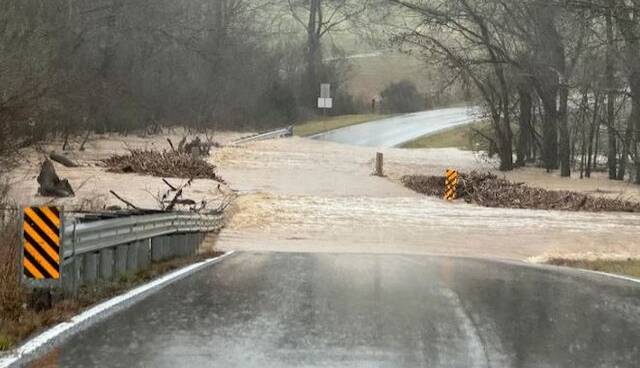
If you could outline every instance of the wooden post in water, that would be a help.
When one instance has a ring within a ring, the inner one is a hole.
[[[383,166],[384,162],[383,153],[377,153],[376,157],[376,161],[375,174],[377,176],[383,177],[384,175]]]

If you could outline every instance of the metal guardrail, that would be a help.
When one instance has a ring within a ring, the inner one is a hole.
[[[250,137],[242,138],[233,142],[233,144],[239,144],[263,140],[273,139],[285,137],[289,137],[293,136],[293,126],[291,126],[286,128],[262,133],[255,135]]]
[[[63,239],[63,258],[66,259],[74,256],[98,251],[102,249],[166,235],[181,233],[202,232],[209,232],[219,230],[223,220],[222,213],[210,214],[168,213],[140,216],[136,216],[76,224],[78,223],[65,224]]]
[[[207,233],[221,230],[224,222],[223,212],[206,214],[186,213],[158,213],[142,215],[130,215],[125,217],[81,223],[79,219],[65,220],[62,232],[62,250],[60,266],[61,279],[52,281],[48,280],[30,284],[37,287],[61,287],[64,293],[75,296],[81,286],[101,281],[112,281],[121,276],[135,274],[150,267],[152,263],[165,261],[174,258],[196,255]]]

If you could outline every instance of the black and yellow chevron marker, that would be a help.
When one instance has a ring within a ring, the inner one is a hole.
[[[445,183],[445,190],[444,194],[445,200],[452,201],[457,198],[458,172],[454,170],[447,170],[446,174]]]
[[[24,209],[23,230],[23,258],[22,263],[24,275],[29,279],[42,280],[60,280],[61,248],[61,220],[60,211],[54,207],[29,207]]]

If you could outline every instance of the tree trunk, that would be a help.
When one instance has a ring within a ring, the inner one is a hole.
[[[516,167],[522,167],[524,166],[531,150],[531,141],[532,133],[530,132],[531,122],[532,102],[531,93],[523,89],[519,89],[520,103],[519,132],[518,138]]]
[[[632,73],[631,91],[633,96],[632,99],[632,109],[630,117],[629,125],[634,127],[635,131],[633,149],[636,172],[636,176],[634,181],[636,184],[640,184],[640,159],[638,151],[638,147],[640,144],[640,71]]]
[[[638,144],[640,144],[640,63],[637,62],[640,58],[640,27],[637,20],[638,15],[637,11],[632,8],[624,6],[626,2],[620,1],[616,1],[620,6],[616,8],[616,21],[621,34],[625,42],[625,47],[626,61],[629,68],[628,80],[631,91],[631,113],[628,122],[624,149],[626,152],[622,159],[626,161],[629,154],[633,154],[634,161],[636,168],[636,175],[633,181],[640,184],[640,159],[638,156]],[[624,173],[618,176],[624,178]]]
[[[596,130],[599,130],[598,118],[600,97],[597,92],[595,96],[594,110],[592,120],[589,131],[589,137],[587,153],[588,155],[586,170],[585,174],[587,178],[591,178],[592,166],[593,143]],[[585,113],[586,116],[586,110]]]
[[[561,169],[561,177],[571,177],[571,161],[570,138],[568,126],[568,87],[563,77],[561,81],[561,85],[559,93],[560,95],[560,103],[558,115],[559,130],[560,136],[559,156]]]
[[[319,88],[318,69],[321,62],[320,51],[320,38],[321,16],[321,0],[310,0],[309,4],[310,8],[307,29],[307,85],[304,89],[307,91],[309,100],[315,107],[317,95],[317,89]]]
[[[555,98],[554,94],[553,100],[544,105],[543,128],[543,157],[544,167],[549,171],[554,170],[558,168],[558,136],[557,115]]]
[[[625,179],[627,167],[628,159],[630,153],[629,149],[632,143],[633,139],[633,133],[632,124],[629,119],[625,134],[623,144],[622,152],[619,163],[619,169],[617,175],[617,180],[623,181]]]
[[[608,144],[607,163],[609,171],[609,178],[613,180],[619,179],[617,169],[618,164],[617,159],[617,141],[615,127],[615,103],[616,97],[615,93],[614,68],[613,59],[615,50],[614,45],[614,32],[611,14],[608,14],[606,18],[607,48],[605,78],[608,84],[607,101],[607,124]]]

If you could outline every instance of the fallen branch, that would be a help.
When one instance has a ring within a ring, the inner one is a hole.
[[[173,143],[170,138],[167,138],[167,140],[171,148],[172,152],[176,152],[176,150],[173,144]]]
[[[63,155],[55,153],[56,152],[51,152],[49,156],[51,160],[52,160],[61,164],[66,167],[71,168],[79,167],[79,165],[70,159]]]
[[[110,190],[110,193],[119,200],[129,207],[135,210],[142,210],[130,202],[126,200],[121,197],[116,193],[112,190]]]
[[[178,189],[171,184],[165,179],[163,177],[162,181],[168,186],[169,186],[172,191],[177,191]]]

